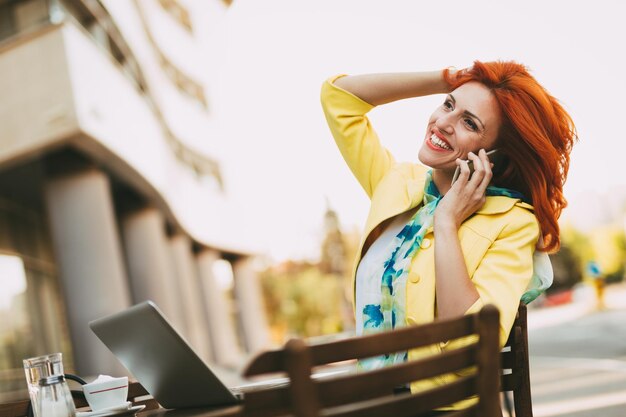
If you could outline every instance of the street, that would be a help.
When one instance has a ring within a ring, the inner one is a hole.
[[[587,295],[585,299],[571,305],[535,311],[529,314],[529,345],[531,368],[531,381],[534,417],[564,416],[573,417],[626,417],[626,288],[622,285],[608,287],[606,302],[607,308],[602,311],[595,311],[595,300]]]

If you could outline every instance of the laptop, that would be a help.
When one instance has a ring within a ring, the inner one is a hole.
[[[195,352],[169,322],[153,301],[146,301],[119,312],[90,322],[89,327],[117,358],[137,379],[146,390],[165,408],[183,408],[213,406],[225,406],[238,404],[246,391],[288,384],[288,378],[275,378],[270,380],[255,382],[229,389]]]

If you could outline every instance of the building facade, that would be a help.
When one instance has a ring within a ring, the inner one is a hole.
[[[246,247],[225,189],[217,157],[193,149],[199,140],[220,147],[213,125],[211,94],[212,71],[201,58],[230,5],[226,0],[0,0],[0,401],[27,396],[21,359],[61,350],[66,368],[80,375],[118,374],[126,372],[88,327],[88,322],[148,299],[153,300],[205,360],[226,366],[238,365],[243,355],[264,348],[268,342],[266,321],[254,265],[254,248]]]

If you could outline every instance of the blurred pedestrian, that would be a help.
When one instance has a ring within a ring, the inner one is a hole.
[[[596,296],[596,308],[599,310],[603,310],[606,308],[605,299],[605,292],[606,280],[604,276],[598,263],[594,261],[588,262],[586,270],[592,281]]]

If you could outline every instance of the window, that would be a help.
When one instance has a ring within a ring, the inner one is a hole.
[[[64,312],[64,307],[54,265],[50,259],[51,245],[42,231],[46,229],[41,215],[14,203],[0,198],[0,393],[0,403],[28,397],[22,365],[22,359],[48,353],[63,352],[65,369],[71,370],[73,366],[70,340]]]

